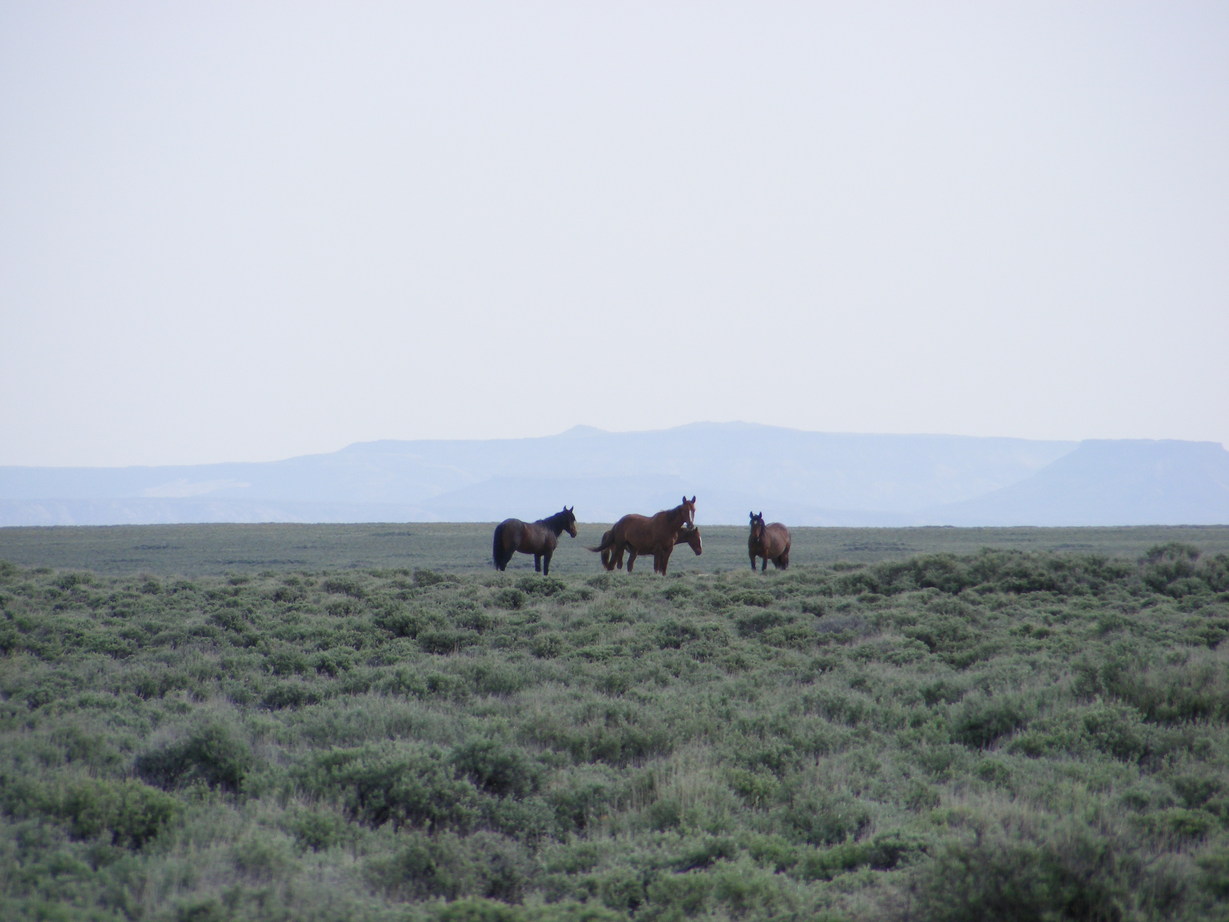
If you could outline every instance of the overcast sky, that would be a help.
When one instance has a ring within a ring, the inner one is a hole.
[[[1162,438],[1229,441],[1229,4],[1210,2],[608,2],[70,2],[2,0],[0,33],[0,465],[118,465],[270,460],[338,449],[358,440],[541,436],[583,424],[621,432],[731,419],[832,432],[940,433],[1045,439]]]

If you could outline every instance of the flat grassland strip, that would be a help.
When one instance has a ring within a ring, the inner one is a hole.
[[[475,572],[490,568],[493,523],[402,523],[394,524],[313,525],[295,524],[0,528],[0,558],[19,565],[88,570],[100,573],[198,576],[243,572],[402,567],[436,569],[448,572]],[[982,548],[1089,553],[1134,557],[1157,545],[1175,542],[1193,544],[1207,553],[1229,553],[1228,525],[1195,527],[1015,528],[793,528],[793,564],[871,563],[926,553],[970,554]],[[730,570],[748,566],[745,526],[703,526],[704,554],[697,559],[687,547],[677,548],[669,563],[672,573]],[[552,563],[552,574],[600,572],[598,557],[584,548],[597,545],[609,524],[580,523],[577,539],[563,535]],[[517,554],[510,566],[512,572],[532,567],[532,558]],[[651,561],[640,564],[651,575]]]
[[[800,529],[790,570],[750,573],[743,528],[711,529],[703,557],[678,548],[669,575],[606,573],[584,548],[602,529],[584,525],[543,578],[524,555],[504,574],[487,563],[491,525],[363,525],[0,530],[0,577],[0,920],[188,921],[245,919],[305,922],[663,922],[677,919],[938,922],[1026,919],[1200,922],[1227,917],[1229,870],[1229,529]]]

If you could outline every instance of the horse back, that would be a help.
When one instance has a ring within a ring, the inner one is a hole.
[[[774,522],[765,527],[765,549],[770,557],[776,557],[790,549],[791,542],[791,536],[788,528],[784,524]]]
[[[558,535],[548,526],[542,523],[525,524],[520,540],[519,550],[529,553],[543,553],[547,551],[552,551],[556,548],[558,541]]]
[[[622,516],[612,527],[612,544],[617,545],[621,543],[633,546],[639,552],[651,550],[654,532],[652,526],[652,521],[649,517],[633,513]]]

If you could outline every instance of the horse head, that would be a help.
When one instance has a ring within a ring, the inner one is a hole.
[[[686,526],[679,532],[679,539],[678,543],[684,543],[691,547],[695,555],[700,556],[703,550],[700,529],[696,526]]]
[[[575,538],[577,535],[576,518],[574,514],[574,507],[569,508],[565,506],[561,513],[564,523],[564,527],[571,537]]]
[[[762,535],[765,527],[765,523],[763,517],[762,512],[758,513],[752,512],[750,516],[751,537],[756,538]]]
[[[683,495],[682,502],[679,508],[683,511],[686,524],[693,527],[695,526],[695,509],[696,497],[694,496],[689,500]]]

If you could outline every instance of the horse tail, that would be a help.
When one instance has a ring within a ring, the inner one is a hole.
[[[609,552],[614,543],[613,529],[605,532],[599,545],[594,547],[587,547],[587,550],[594,552]]]
[[[504,570],[513,555],[513,550],[506,546],[505,535],[508,523],[503,522],[496,526],[493,537],[493,546],[492,550],[494,565],[498,570]]]

